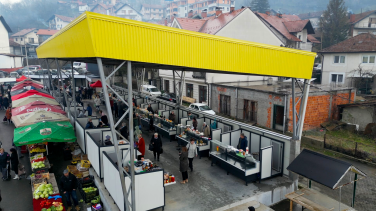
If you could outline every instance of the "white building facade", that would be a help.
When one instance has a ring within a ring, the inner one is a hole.
[[[11,68],[22,67],[22,56],[11,54],[11,51],[9,41],[9,33],[13,33],[3,17],[1,15],[0,17],[0,68],[6,68],[4,69]]]
[[[124,4],[124,5],[120,7],[115,11],[115,15],[118,17],[134,20],[141,21],[142,19],[142,15],[136,10],[127,4]]]

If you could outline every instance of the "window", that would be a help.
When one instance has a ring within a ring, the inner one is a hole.
[[[21,41],[23,41],[23,38],[21,38]]]
[[[170,92],[169,84],[169,80],[164,80],[164,91],[168,93]]]
[[[365,55],[367,56],[363,56],[362,59],[362,63],[369,63],[374,64],[375,62],[375,56]]]
[[[220,113],[230,116],[231,114],[230,106],[231,104],[231,97],[226,95],[222,95],[221,93],[220,98]]]
[[[343,83],[344,81],[344,75],[342,74],[331,74],[331,82],[334,83]]]
[[[345,63],[345,56],[334,56],[334,63],[338,64],[339,63]]]
[[[193,98],[193,84],[186,84],[186,96],[192,98]]]
[[[34,43],[34,38],[28,38],[29,43]]]
[[[18,41],[18,38],[14,39],[17,41]]]
[[[247,121],[256,122],[257,120],[257,102],[249,100],[244,100],[243,117],[244,120]]]
[[[122,13],[125,14],[126,14],[126,10],[122,10]]]

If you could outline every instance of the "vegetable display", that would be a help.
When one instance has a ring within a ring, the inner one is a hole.
[[[40,198],[46,198],[50,197],[48,196],[53,194],[53,188],[51,184],[41,184],[34,192],[33,194],[35,199],[38,200]]]
[[[41,161],[37,162],[31,163],[31,165],[33,169],[44,168],[45,166],[44,161]]]

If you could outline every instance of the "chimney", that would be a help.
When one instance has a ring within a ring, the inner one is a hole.
[[[230,8],[230,13],[232,13],[235,9],[234,5],[233,7],[232,5]]]
[[[270,16],[270,11],[266,11],[266,15]]]
[[[355,16],[356,15],[352,14],[350,16],[350,23],[354,23],[355,21]]]
[[[222,14],[222,10],[218,7],[216,7],[216,17],[220,16]]]
[[[193,16],[193,10],[190,10],[188,13],[188,18],[192,18]]]
[[[167,22],[167,18],[165,18],[164,25],[167,26],[168,20]]]
[[[201,17],[204,18],[208,17],[207,16],[207,11],[205,8],[201,13]]]

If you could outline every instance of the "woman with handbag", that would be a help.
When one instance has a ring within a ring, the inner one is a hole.
[[[197,147],[196,143],[195,143],[193,138],[189,141],[191,142],[187,144],[186,148],[188,149],[188,153],[189,167],[191,169],[191,173],[193,170],[193,160],[196,155],[196,158],[198,154],[197,151]]]
[[[186,147],[182,147],[182,152],[181,152],[179,157],[180,163],[180,172],[182,172],[182,176],[183,180],[182,179],[181,184],[189,183],[188,182],[188,151]]]
[[[12,169],[15,173],[15,177],[12,179],[17,179],[19,180],[20,178],[18,174],[19,159],[18,157],[17,150],[15,148],[11,148],[10,150],[11,154],[10,158],[11,164],[11,171]]]
[[[138,136],[139,139],[138,140],[137,146],[138,144],[138,150],[142,155],[143,157],[145,154],[145,141],[140,133]]]
[[[151,139],[150,143],[152,144],[154,159],[155,160],[159,161],[160,154],[162,153],[162,143],[161,139],[158,134],[159,133],[154,133],[154,135]]]

